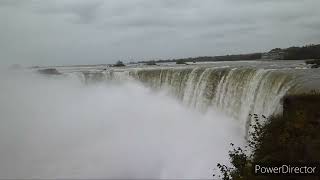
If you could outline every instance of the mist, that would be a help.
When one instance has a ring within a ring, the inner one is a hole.
[[[121,83],[105,82],[100,84],[86,85],[77,79],[65,77],[50,78],[28,73],[1,74],[0,84],[0,179],[9,178],[147,178],[211,178],[217,163],[228,163],[228,152],[230,143],[242,144],[244,134],[238,122],[212,109],[205,114],[183,106],[164,92],[155,92],[134,81]]]

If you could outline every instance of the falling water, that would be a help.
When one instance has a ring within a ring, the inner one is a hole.
[[[242,68],[210,67],[196,67],[194,68],[165,68],[143,69],[131,69],[118,72],[98,72],[87,75],[86,80],[91,82],[102,81],[106,79],[121,80],[133,78],[154,89],[167,89],[169,93],[175,97],[185,105],[199,110],[204,112],[211,108],[216,108],[235,118],[240,120],[244,128],[248,125],[248,115],[251,113],[261,114],[267,116],[281,112],[281,98],[290,91],[294,91],[295,86],[299,83],[293,74],[283,70],[275,69]]]

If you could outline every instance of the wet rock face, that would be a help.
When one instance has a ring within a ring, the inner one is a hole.
[[[38,73],[48,75],[61,75],[61,74],[57,69],[53,68],[49,68],[47,69],[43,69],[37,70]]]

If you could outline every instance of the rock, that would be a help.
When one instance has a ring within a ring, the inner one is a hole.
[[[319,68],[320,66],[319,64],[314,64],[310,67],[313,68]]]

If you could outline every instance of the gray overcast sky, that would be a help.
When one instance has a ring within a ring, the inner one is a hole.
[[[215,55],[238,53],[267,51],[275,47],[285,47],[315,43],[320,43],[320,0],[0,0],[0,61],[5,64],[42,65],[93,64],[102,63],[112,63],[119,59],[126,61],[152,59]]]

